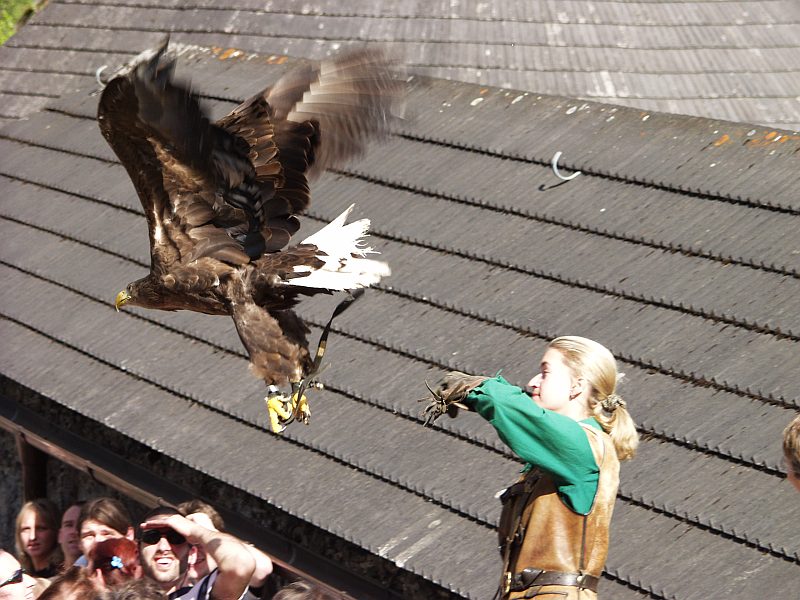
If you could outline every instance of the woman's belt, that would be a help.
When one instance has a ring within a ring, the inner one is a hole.
[[[507,573],[507,591],[511,591],[515,592],[522,591],[534,586],[538,586],[555,585],[576,587],[596,592],[600,578],[587,574],[571,573],[552,571],[548,571],[532,568],[527,568],[516,574]]]

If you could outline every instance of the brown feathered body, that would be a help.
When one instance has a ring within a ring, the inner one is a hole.
[[[297,383],[306,373],[310,363],[306,336],[309,329],[291,309],[303,295],[369,286],[389,272],[385,264],[365,258],[359,234],[365,233],[367,221],[344,225],[344,216],[305,243],[287,245],[300,226],[298,219],[310,203],[309,180],[326,168],[335,167],[364,152],[367,142],[386,135],[390,122],[399,116],[404,86],[395,69],[381,52],[360,51],[319,66],[309,65],[282,78],[276,85],[252,97],[216,123],[211,123],[188,87],[173,81],[174,60],[166,58],[167,40],[159,48],[107,84],[99,101],[98,120],[102,132],[131,177],[143,207],[150,235],[151,273],[125,287],[117,302],[160,310],[190,310],[215,315],[230,315],[248,352],[254,372],[269,384]]]

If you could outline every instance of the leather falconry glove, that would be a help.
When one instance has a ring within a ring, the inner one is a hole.
[[[485,376],[470,375],[459,371],[451,371],[445,375],[442,381],[436,388],[431,388],[426,381],[426,386],[432,395],[432,399],[424,398],[419,401],[430,400],[420,415],[424,420],[424,426],[430,425],[440,417],[445,414],[452,418],[457,416],[459,407],[469,411],[469,408],[462,402],[470,392],[489,378]]]

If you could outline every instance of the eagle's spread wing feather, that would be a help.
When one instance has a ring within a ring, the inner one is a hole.
[[[313,161],[310,165],[306,176],[312,179],[328,168],[337,168],[364,153],[368,142],[388,135],[390,125],[403,115],[405,85],[399,65],[393,62],[384,50],[363,49],[288,74],[266,93],[266,99],[273,109],[276,122],[301,123],[308,121],[315,122],[322,133]]]
[[[174,61],[164,58],[167,39],[149,59],[139,63],[128,74],[112,79],[104,90],[98,108],[98,119],[101,130],[133,180],[144,209],[150,233],[152,268],[156,271],[167,271],[176,262],[187,263],[205,256],[233,264],[245,264],[250,260],[243,240],[234,236],[248,231],[255,212],[249,201],[253,194],[246,186],[255,171],[248,155],[249,149],[244,140],[208,120],[194,95],[185,87],[172,81]]]
[[[285,169],[286,158],[283,151],[279,154],[274,128],[271,118],[271,110],[263,95],[259,94],[247,100],[229,114],[217,122],[218,126],[242,139],[249,148],[248,158],[252,166],[252,177],[257,185],[257,192],[252,205],[255,217],[252,229],[260,231],[264,243],[263,253],[276,252],[287,245],[292,235],[299,229],[300,223],[295,215],[301,213],[306,206],[296,207],[284,197],[286,184]],[[299,142],[309,144],[308,140],[300,138]]]

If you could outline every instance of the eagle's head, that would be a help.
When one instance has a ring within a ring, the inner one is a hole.
[[[160,295],[155,288],[151,275],[143,278],[128,284],[125,289],[119,292],[115,299],[115,307],[118,312],[122,306],[127,304],[149,308],[154,307],[158,308],[158,300]]]

